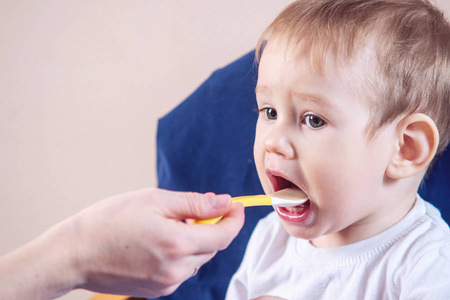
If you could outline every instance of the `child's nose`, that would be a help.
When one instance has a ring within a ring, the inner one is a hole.
[[[295,158],[295,152],[292,140],[289,134],[289,130],[281,126],[273,126],[269,131],[266,136],[265,143],[265,147],[267,152],[275,154],[280,155],[287,159],[291,159]]]

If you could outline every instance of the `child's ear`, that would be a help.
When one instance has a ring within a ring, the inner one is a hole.
[[[386,170],[386,175],[393,179],[405,178],[416,174],[422,170],[426,169],[428,165],[432,160],[436,152],[439,141],[439,135],[438,130],[433,120],[425,114],[419,113],[415,113],[404,118],[397,126],[397,132],[398,144],[396,149]]]

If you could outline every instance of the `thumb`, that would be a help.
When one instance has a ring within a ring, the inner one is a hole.
[[[160,203],[166,217],[178,219],[203,219],[219,217],[227,213],[231,207],[231,196],[226,194],[216,195],[213,193],[208,193],[204,194],[191,192],[178,192],[166,191],[164,198],[164,203]]]

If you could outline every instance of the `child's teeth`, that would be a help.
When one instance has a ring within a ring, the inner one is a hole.
[[[300,205],[292,207],[284,207],[285,210],[291,214],[295,215],[299,215],[303,214],[305,210],[309,207],[309,201],[306,202]]]
[[[294,207],[287,207],[286,210],[290,212],[292,214],[302,214],[306,208],[306,206],[302,205]]]

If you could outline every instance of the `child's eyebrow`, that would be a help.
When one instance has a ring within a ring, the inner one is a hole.
[[[323,106],[332,106],[332,105],[329,100],[319,95],[310,94],[297,92],[294,92],[293,95],[295,98],[303,102],[307,102],[318,105]]]
[[[329,100],[322,96],[300,92],[293,92],[292,95],[295,99],[304,103],[308,103],[313,104],[320,106],[330,107],[333,106]],[[256,86],[255,90],[255,94],[265,94],[270,95],[272,94],[270,90],[267,86]]]

